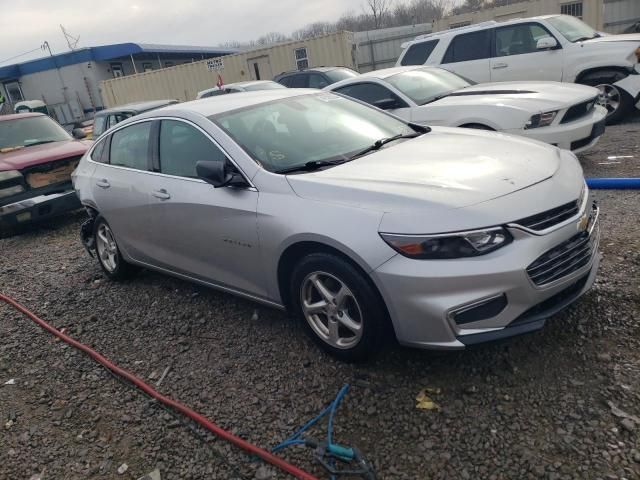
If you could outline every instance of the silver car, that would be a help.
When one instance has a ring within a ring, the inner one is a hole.
[[[319,345],[342,360],[360,360],[377,351],[391,331],[402,345],[427,348],[456,349],[541,328],[548,317],[576,300],[592,286],[598,265],[598,209],[590,200],[580,165],[572,153],[542,143],[498,133],[441,127],[431,129],[403,121],[367,105],[327,92],[291,89],[252,92],[184,103],[143,114],[123,122],[103,135],[83,158],[73,176],[75,189],[90,215],[81,232],[90,253],[94,248],[105,274],[115,280],[129,275],[134,267],[149,268],[294,312]]]

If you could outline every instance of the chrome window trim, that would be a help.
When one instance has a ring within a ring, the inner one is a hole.
[[[163,116],[161,117],[147,117],[126,124],[121,126],[116,126],[113,130],[109,129],[107,132],[111,135],[120,130],[139,123],[167,120],[180,121],[195,128],[205,135],[216,147],[222,151],[227,158],[241,174],[249,185],[247,190],[258,191],[257,189],[246,173],[221,145],[207,132],[199,126],[188,120],[178,117]],[[101,163],[93,160],[89,155],[88,160],[94,164],[136,172],[144,173],[166,177],[192,181],[200,183],[208,183],[203,180],[196,178],[186,177],[166,174],[159,172],[154,172],[147,170],[141,170],[128,167],[118,166],[107,163]],[[94,144],[91,151],[92,152],[96,145]]]

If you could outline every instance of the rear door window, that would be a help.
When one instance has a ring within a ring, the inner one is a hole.
[[[491,29],[482,30],[458,35],[452,40],[442,61],[443,64],[485,59],[491,57]]]
[[[92,161],[100,163],[108,163],[108,158],[106,155],[106,150],[105,146],[106,146],[109,139],[107,138],[102,140],[96,144],[91,152],[90,157]]]
[[[433,41],[422,42],[411,45],[401,60],[401,65],[405,66],[412,65],[423,65],[427,60],[435,48],[439,41],[440,40],[431,40]]]
[[[290,77],[290,83],[288,86],[291,88],[309,88],[309,76],[306,74],[297,74]]]
[[[128,126],[117,131],[111,135],[110,154],[110,164],[139,170],[148,170],[149,147],[149,143],[151,128],[151,122],[144,122]]]

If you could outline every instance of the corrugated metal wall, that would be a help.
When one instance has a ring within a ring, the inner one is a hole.
[[[220,72],[208,70],[206,60],[196,62],[144,73],[111,79],[101,82],[101,93],[105,107],[111,107],[137,101],[173,98],[183,101],[193,100],[198,92],[216,86],[218,72],[221,74],[226,84],[250,80],[255,77],[253,70],[253,63],[258,62],[262,79],[269,79],[282,72],[296,69],[294,49],[306,47],[308,56],[309,66],[325,66],[342,65],[355,68],[356,48],[352,32],[339,32],[302,41],[294,41],[222,57],[224,67]]]
[[[604,7],[604,30],[610,33],[620,33],[640,21],[640,0],[605,0]]]
[[[366,72],[379,69],[393,67],[402,50],[401,46],[404,42],[412,40],[419,35],[432,32],[432,23],[420,24],[374,30],[362,32],[356,32],[354,35],[358,47],[357,52],[357,64],[359,72]]]
[[[514,18],[523,18],[540,15],[560,13],[562,4],[573,3],[581,0],[528,0],[500,7],[482,10],[475,12],[446,17],[438,21],[434,22],[434,31],[437,31],[449,29],[452,25],[460,25],[477,23],[490,20],[502,21]],[[603,30],[603,0],[582,0],[583,10],[583,20],[597,30]],[[640,0],[629,0],[634,3],[640,3]]]

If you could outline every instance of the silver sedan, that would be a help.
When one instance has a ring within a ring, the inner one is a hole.
[[[83,158],[73,176],[75,188],[90,217],[81,230],[85,246],[96,254],[107,277],[120,280],[138,267],[149,268],[293,312],[320,346],[343,360],[359,360],[376,352],[391,333],[401,344],[426,348],[460,349],[467,345],[540,329],[548,317],[576,300],[592,286],[598,265],[598,210],[590,201],[579,163],[572,153],[526,139],[496,133],[414,125],[366,105],[326,92],[287,89],[244,93],[180,104],[137,116],[104,133]]]

